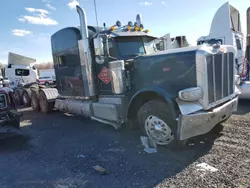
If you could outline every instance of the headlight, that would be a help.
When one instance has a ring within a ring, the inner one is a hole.
[[[186,101],[196,101],[202,98],[203,96],[203,92],[201,88],[199,87],[192,87],[194,88],[189,88],[179,91],[179,93],[178,94],[180,99]]]

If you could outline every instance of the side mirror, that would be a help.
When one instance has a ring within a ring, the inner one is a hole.
[[[94,46],[95,58],[97,63],[102,64],[104,61],[104,55],[105,55],[104,51],[103,38],[99,36],[98,37],[94,39]]]

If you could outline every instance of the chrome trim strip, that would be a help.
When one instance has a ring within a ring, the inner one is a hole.
[[[213,71],[213,82],[214,96],[214,102],[216,102],[216,86],[215,73],[215,58],[213,55],[212,57]]]
[[[222,66],[221,64],[222,68],[221,71],[222,69],[221,76],[221,86],[222,86],[221,90],[222,90],[221,94],[221,98],[223,98],[224,94],[224,86],[223,88],[224,82],[224,54],[222,54]]]
[[[228,79],[228,96],[230,93],[230,76],[229,63],[229,54],[227,54],[227,65]]]

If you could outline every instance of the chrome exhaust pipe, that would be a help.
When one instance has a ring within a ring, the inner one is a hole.
[[[88,32],[87,23],[86,14],[84,10],[84,8],[83,10],[80,6],[76,5],[76,9],[79,15],[80,20],[80,24],[82,39],[84,39],[88,38]]]
[[[82,40],[79,40],[78,42],[79,52],[81,62],[82,70],[82,75],[84,94],[85,97],[95,96],[96,94],[96,86],[94,74],[94,70],[92,58],[90,48],[90,43],[88,37],[89,37],[88,32],[88,28],[86,15],[85,11],[81,7],[77,5],[76,8],[77,11],[79,15],[80,21],[80,29]]]

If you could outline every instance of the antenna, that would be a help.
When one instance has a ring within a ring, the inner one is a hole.
[[[96,19],[97,27],[98,29],[98,20],[97,13],[96,4],[96,0],[92,0],[94,1],[95,13]]]

